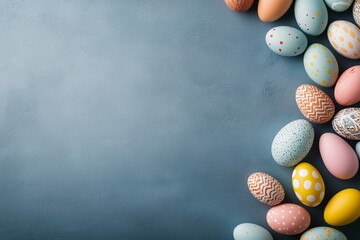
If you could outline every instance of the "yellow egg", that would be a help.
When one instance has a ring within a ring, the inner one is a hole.
[[[327,223],[334,226],[343,226],[351,223],[355,221],[360,215],[360,191],[356,189],[350,188],[341,191],[334,195],[328,203],[325,209],[324,214],[324,218]]]
[[[309,163],[304,162],[297,165],[294,170],[292,176],[292,184],[295,194],[300,201],[305,205],[310,207],[314,207],[319,205],[323,199],[325,194],[325,185],[322,177],[317,169]]]

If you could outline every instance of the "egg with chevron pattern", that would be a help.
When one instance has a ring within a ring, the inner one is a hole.
[[[285,193],[283,187],[279,181],[270,175],[262,172],[258,172],[251,174],[248,179],[248,187],[251,193],[256,199],[265,204],[270,206],[274,206],[282,202],[285,196]]]
[[[311,122],[318,123],[322,124],[327,122],[333,118],[335,111],[335,107],[333,102],[329,96],[324,92],[318,88],[314,86],[307,84],[303,84],[298,87],[296,91],[296,102],[299,109],[306,118]]]

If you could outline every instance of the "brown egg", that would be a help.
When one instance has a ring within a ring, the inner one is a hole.
[[[264,22],[272,22],[278,19],[284,15],[288,10],[292,4],[293,0],[259,0],[258,7],[258,15],[261,21]]]
[[[254,0],[224,0],[228,7],[234,11],[241,12],[247,11],[252,5]]]

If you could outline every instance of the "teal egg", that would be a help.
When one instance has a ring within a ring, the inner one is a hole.
[[[317,227],[310,229],[303,233],[300,239],[301,240],[347,240],[347,238],[343,233],[336,229],[329,227]]]
[[[309,152],[313,144],[314,138],[314,130],[310,122],[304,119],[300,119],[291,122],[282,128],[276,135],[272,143],[272,148],[271,148],[273,159],[274,157],[275,162],[282,166],[286,167],[290,167],[295,165],[305,158],[305,157]]]
[[[290,57],[299,55],[303,53],[306,49],[308,41],[305,35],[299,30],[295,28],[286,26],[281,26],[270,29],[267,33],[266,36],[266,42],[268,46],[273,52],[282,56]]]
[[[310,45],[306,51],[303,58],[304,67],[307,74],[310,78],[312,80],[319,85],[325,87],[332,87],[338,79],[339,71],[339,67],[336,58],[330,50],[324,46],[318,43],[313,43],[315,44]]]
[[[294,8],[295,17],[296,21],[301,29],[306,33],[310,35],[317,36],[321,34],[326,28],[328,21],[328,14],[327,9],[323,0],[296,0]]]
[[[264,228],[258,225],[250,223],[244,223],[237,226],[236,226],[233,232],[233,235],[235,240],[273,240],[273,239],[270,233]]]
[[[346,10],[350,7],[353,2],[353,0],[324,0],[327,6],[334,11],[338,12],[342,12]]]

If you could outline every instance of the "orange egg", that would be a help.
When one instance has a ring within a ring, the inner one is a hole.
[[[264,22],[272,22],[278,19],[286,13],[290,7],[293,1],[294,0],[259,0],[258,7],[258,15],[261,21]]]
[[[254,0],[224,0],[228,7],[234,11],[241,12],[247,11],[252,5]]]

